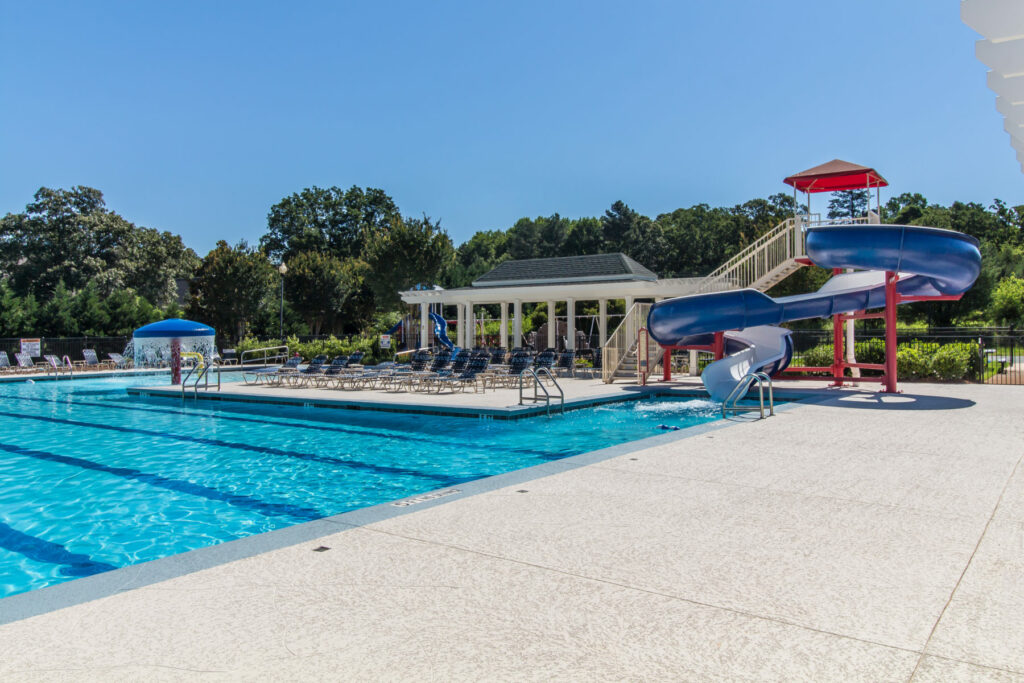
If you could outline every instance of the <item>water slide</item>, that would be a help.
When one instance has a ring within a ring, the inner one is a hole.
[[[896,225],[817,226],[806,231],[806,256],[815,264],[824,268],[855,269],[832,277],[816,293],[774,298],[752,288],[687,296],[655,303],[648,314],[648,333],[663,347],[706,343],[707,335],[725,331],[726,357],[707,366],[701,377],[713,399],[723,400],[747,372],[778,372],[786,368],[793,353],[788,332],[776,326],[786,322],[885,307],[885,271],[898,272],[897,293],[906,297],[958,296],[970,288],[980,273],[981,257],[977,240],[963,233],[934,228]]]
[[[448,337],[446,333],[447,327],[447,322],[442,316],[435,313],[429,313],[429,316],[434,325],[434,330],[435,338],[442,344],[450,350],[454,348],[454,344]]]

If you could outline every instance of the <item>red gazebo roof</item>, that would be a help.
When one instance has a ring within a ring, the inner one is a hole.
[[[828,162],[785,178],[784,182],[803,192],[812,193],[862,189],[887,186],[888,182],[874,169],[837,159]]]

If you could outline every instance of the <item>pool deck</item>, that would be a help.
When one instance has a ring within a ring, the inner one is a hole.
[[[1024,663],[1024,386],[906,384],[899,396],[853,391],[821,393],[816,402],[789,405],[772,418],[671,434],[597,458],[547,463],[525,475],[502,475],[472,494],[413,501],[402,512],[366,523],[317,522],[318,537],[138,588],[128,578],[117,594],[0,626],[1,680],[480,680],[806,680],[1023,681]]]

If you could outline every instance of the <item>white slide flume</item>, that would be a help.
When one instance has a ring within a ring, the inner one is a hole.
[[[702,382],[714,401],[724,401],[746,374],[753,372],[765,372],[770,375],[787,367],[792,354],[791,331],[775,326],[764,325],[746,328],[742,330],[725,332],[724,336],[727,350],[741,344],[744,348],[708,365],[701,374]]]

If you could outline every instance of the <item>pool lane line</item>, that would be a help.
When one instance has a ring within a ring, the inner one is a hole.
[[[88,555],[70,552],[65,546],[19,531],[0,521],[0,548],[19,554],[35,562],[61,566],[59,573],[64,577],[79,578],[117,569],[116,566],[94,560]]]
[[[228,493],[209,487],[184,480],[173,479],[131,468],[109,466],[86,459],[27,448],[11,444],[0,443],[0,450],[17,455],[104,473],[163,489],[224,503],[269,517],[283,517],[303,521],[309,521],[326,517],[326,513],[311,507],[304,507],[290,504],[266,502],[244,494]]]
[[[141,407],[89,401],[77,401],[35,397],[17,397],[21,400],[57,405],[84,406],[115,409],[136,412],[186,416],[194,418],[231,421],[310,430],[386,439],[392,439],[427,444],[436,447],[440,440],[403,434],[395,432],[382,433],[357,429],[255,418],[233,415],[226,415],[151,407]],[[546,459],[566,457],[565,454],[526,448],[509,448],[510,452],[528,455]],[[462,447],[464,443],[457,441],[445,441],[450,445]],[[292,418],[281,418],[286,421]]]
[[[349,460],[307,453],[201,437],[193,437],[150,430],[45,416],[12,413],[0,410],[0,416],[16,419],[31,420],[82,427],[108,430],[174,440],[190,443],[249,451],[263,454],[274,455],[333,465],[356,470],[423,478],[441,482],[444,486],[452,484],[452,478],[446,475],[435,474],[412,469],[367,463],[356,460]]]

